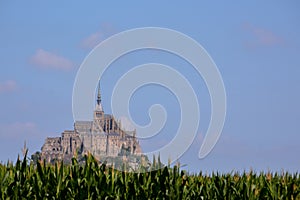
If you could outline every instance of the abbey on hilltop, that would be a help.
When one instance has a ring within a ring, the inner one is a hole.
[[[126,131],[121,128],[121,122],[116,120],[111,114],[105,114],[101,102],[100,84],[98,85],[98,91],[94,113],[93,121],[76,121],[74,124],[74,130],[65,130],[61,135],[61,137],[47,138],[43,146],[39,155],[40,159],[52,163],[56,161],[63,161],[69,163],[74,156],[79,157],[89,153],[99,160],[112,159],[118,157],[124,159],[130,155],[141,155],[142,151],[139,143],[136,137],[136,131]]]

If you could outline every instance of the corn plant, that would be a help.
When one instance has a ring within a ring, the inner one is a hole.
[[[130,172],[119,171],[98,162],[90,155],[85,157],[84,164],[80,163],[73,157],[72,164],[66,165],[63,163],[58,163],[51,165],[44,162],[39,162],[35,165],[27,160],[26,153],[23,160],[19,159],[14,163],[0,164],[0,198],[3,199],[202,199],[295,199],[300,199],[300,178],[298,173],[294,174],[284,173],[254,173],[253,171],[240,173],[232,173],[226,174],[214,173],[210,175],[196,174],[192,174],[180,169],[179,164],[173,167],[163,165],[154,159],[152,167],[153,171],[136,173]]]

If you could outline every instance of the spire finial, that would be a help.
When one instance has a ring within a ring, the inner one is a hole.
[[[101,97],[100,86],[100,82],[99,80],[98,87],[97,99],[96,102],[97,100],[96,110],[98,111],[102,111],[103,113],[103,109],[101,103]]]

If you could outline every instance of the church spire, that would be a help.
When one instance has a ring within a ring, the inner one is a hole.
[[[100,86],[100,82],[99,80],[98,87],[97,99],[96,102],[97,100],[96,110],[99,111],[103,111],[103,109],[101,103],[101,97]]]
[[[100,105],[101,103],[101,99],[100,86],[100,82],[99,80],[98,87],[97,100],[97,105]]]

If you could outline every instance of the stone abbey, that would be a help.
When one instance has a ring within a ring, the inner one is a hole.
[[[113,115],[105,114],[101,102],[100,84],[99,83],[95,109],[94,112],[93,121],[76,121],[74,124],[74,130],[65,130],[60,137],[47,138],[41,150],[40,159],[51,163],[58,161],[70,162],[73,156],[82,156],[90,153],[97,159],[120,157],[123,158],[129,155],[141,155],[142,151],[139,142],[136,137],[136,131],[126,131],[121,128],[121,123],[116,120]]]

